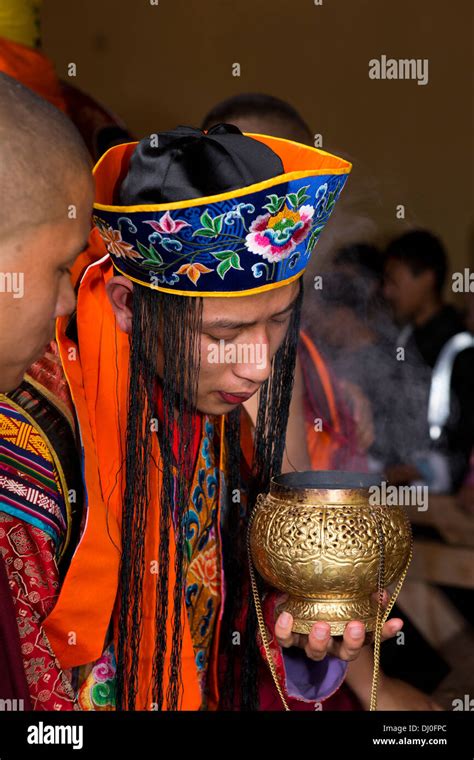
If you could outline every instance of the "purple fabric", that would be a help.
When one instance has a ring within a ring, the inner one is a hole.
[[[291,647],[286,649],[282,649],[284,666],[286,675],[286,688],[288,696],[311,701],[317,701],[325,699],[330,696],[339,688],[345,677],[348,663],[332,655],[327,655],[322,661],[315,661],[308,658],[304,650],[297,647]]]

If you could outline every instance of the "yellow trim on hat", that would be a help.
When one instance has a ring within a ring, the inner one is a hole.
[[[253,295],[271,290],[289,284],[297,279],[305,273],[305,268],[290,278],[280,281],[271,283],[256,288],[229,292],[201,291],[195,292],[180,290],[172,288],[165,288],[161,286],[154,286],[136,278],[124,272],[116,265],[115,260],[111,257],[113,262],[113,266],[124,276],[128,279],[144,287],[163,292],[173,294],[194,297],[243,297],[249,295]]]
[[[258,183],[224,193],[168,203],[160,204],[147,204],[128,206],[118,206],[94,203],[94,209],[119,213],[123,213],[163,211],[195,207],[212,203],[216,203],[230,199],[235,199],[291,181],[308,177],[330,175],[348,175],[352,169],[351,162],[325,151],[290,140],[256,133],[242,133],[249,138],[260,137],[284,144],[291,144],[320,156],[326,156],[346,164],[341,168],[330,168],[302,170],[284,173]],[[94,168],[93,172],[94,176],[110,152],[121,146],[116,145],[108,149],[101,157]],[[135,143],[125,143],[121,145],[139,144],[137,140]]]

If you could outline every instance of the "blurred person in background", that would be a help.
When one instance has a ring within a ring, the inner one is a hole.
[[[467,475],[459,492],[458,497],[462,507],[469,513],[474,515],[474,449],[471,453]],[[470,292],[465,295],[465,328],[474,336],[474,292]]]
[[[319,349],[338,380],[353,383],[369,402],[374,429],[374,436],[367,453],[368,470],[382,474],[391,466],[397,464],[410,455],[417,433],[417,426],[412,422],[413,406],[400,396],[396,383],[396,362],[390,347],[380,337],[376,330],[371,312],[374,292],[372,282],[365,277],[354,278],[347,271],[336,269],[322,274],[322,288],[317,291],[318,305],[313,326],[313,334]]]
[[[447,256],[443,243],[427,230],[412,230],[393,240],[387,247],[386,258],[384,293],[402,330],[397,339],[395,348],[404,350],[403,360],[397,362],[400,392],[407,404],[413,396],[413,388],[420,389],[417,419],[420,430],[424,432],[424,444],[397,471],[398,480],[407,482],[420,481],[426,483],[433,492],[454,492],[458,490],[467,472],[474,439],[474,339],[466,329],[462,316],[453,306],[445,302],[443,295],[447,271]]]
[[[0,7],[0,70],[16,79],[68,115],[75,125],[87,146],[93,160],[97,161],[106,150],[113,145],[130,141],[132,138],[123,121],[106,107],[71,83],[60,78],[55,71],[54,64],[41,49],[41,20],[42,0],[2,0]]]

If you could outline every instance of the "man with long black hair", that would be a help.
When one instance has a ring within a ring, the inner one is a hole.
[[[271,476],[280,472],[294,371],[304,268],[351,169],[347,161],[298,143],[264,136],[243,135],[237,127],[220,123],[207,132],[186,126],[108,151],[96,167],[95,228],[88,253],[75,264],[79,306],[74,321],[61,320],[58,329],[59,348],[76,407],[83,448],[88,517],[56,605],[45,626],[63,667],[72,667],[80,706],[85,709],[258,709],[267,670],[259,651],[255,611],[249,602],[246,527],[258,493],[267,490]],[[279,651],[277,667],[287,699],[311,705],[335,691],[343,679],[347,661],[358,655],[365,639],[362,624],[349,625],[341,642],[333,642],[327,624],[317,624],[309,636],[295,636],[283,614],[274,625],[272,608],[267,621]],[[260,401],[253,441],[241,403],[260,389]],[[301,649],[301,660],[283,659],[282,649]],[[399,624],[391,620],[384,633],[392,636]]]

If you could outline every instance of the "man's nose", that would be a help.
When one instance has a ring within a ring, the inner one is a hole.
[[[271,366],[270,346],[268,340],[265,336],[247,343],[241,343],[237,345],[237,360],[233,369],[235,374],[239,377],[255,384],[261,385],[269,377]]]
[[[76,300],[74,290],[70,281],[69,277],[64,279],[65,281],[60,291],[55,316],[56,318],[69,315],[74,311],[76,304]]]

